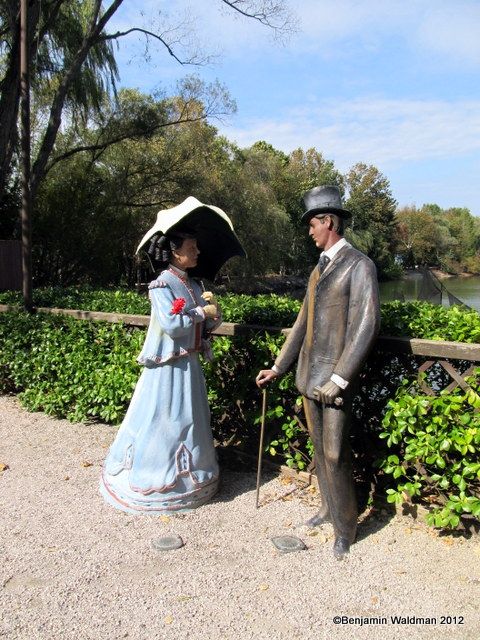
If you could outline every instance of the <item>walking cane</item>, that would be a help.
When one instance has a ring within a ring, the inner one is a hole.
[[[262,392],[262,406],[261,425],[260,438],[259,449],[258,462],[257,473],[256,496],[256,507],[258,510],[259,504],[259,496],[260,484],[261,468],[263,449],[263,443],[265,423],[266,404],[266,400],[267,394],[265,387]]]

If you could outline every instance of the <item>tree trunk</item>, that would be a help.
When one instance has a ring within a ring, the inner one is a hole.
[[[19,107],[20,85],[20,68],[19,64],[20,50],[20,22],[19,19],[14,22],[16,27],[11,49],[6,64],[6,72],[0,87],[0,192],[3,192],[9,174],[13,152],[17,141],[17,123]]]
[[[16,1],[16,7],[12,11],[12,46],[6,61],[6,73],[0,85],[0,191],[3,191],[10,173],[12,157],[18,142],[18,121],[20,97],[20,14],[19,9],[20,3]],[[29,39],[28,48],[30,65],[36,54],[38,42],[33,36],[36,32],[40,13],[40,2],[36,0],[30,0],[28,7],[28,27]]]
[[[121,5],[124,0],[114,0],[97,22],[98,15],[94,14],[93,20],[89,27],[88,34],[85,38],[81,47],[74,58],[69,68],[65,73],[54,98],[50,112],[49,122],[36,159],[32,169],[31,188],[32,201],[34,200],[41,181],[44,176],[47,163],[53,149],[61,121],[63,108],[68,91],[86,58],[91,48],[95,43],[108,21]]]

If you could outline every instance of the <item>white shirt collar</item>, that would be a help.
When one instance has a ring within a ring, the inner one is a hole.
[[[342,238],[333,245],[326,251],[322,251],[321,255],[325,255],[332,261],[339,251],[345,246],[349,246],[351,244],[344,238]]]

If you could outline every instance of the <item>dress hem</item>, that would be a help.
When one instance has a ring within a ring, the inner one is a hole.
[[[106,502],[118,509],[129,513],[136,514],[142,513],[156,515],[156,514],[189,511],[203,505],[211,499],[218,491],[219,477],[217,476],[208,482],[203,484],[199,487],[187,493],[182,493],[169,497],[159,496],[156,498],[148,500],[146,505],[141,503],[141,495],[133,497],[139,502],[136,505],[128,496],[120,497],[102,473],[99,490]]]

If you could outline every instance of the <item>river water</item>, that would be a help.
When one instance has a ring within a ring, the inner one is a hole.
[[[440,281],[444,288],[445,288],[467,305],[480,312],[480,276],[462,277],[452,277],[445,278]],[[400,280],[380,283],[380,298],[382,302],[398,299],[413,300],[417,299],[421,284],[422,278],[421,274],[415,273],[408,273],[405,277]],[[447,294],[442,295],[442,302],[445,306],[449,306]]]

